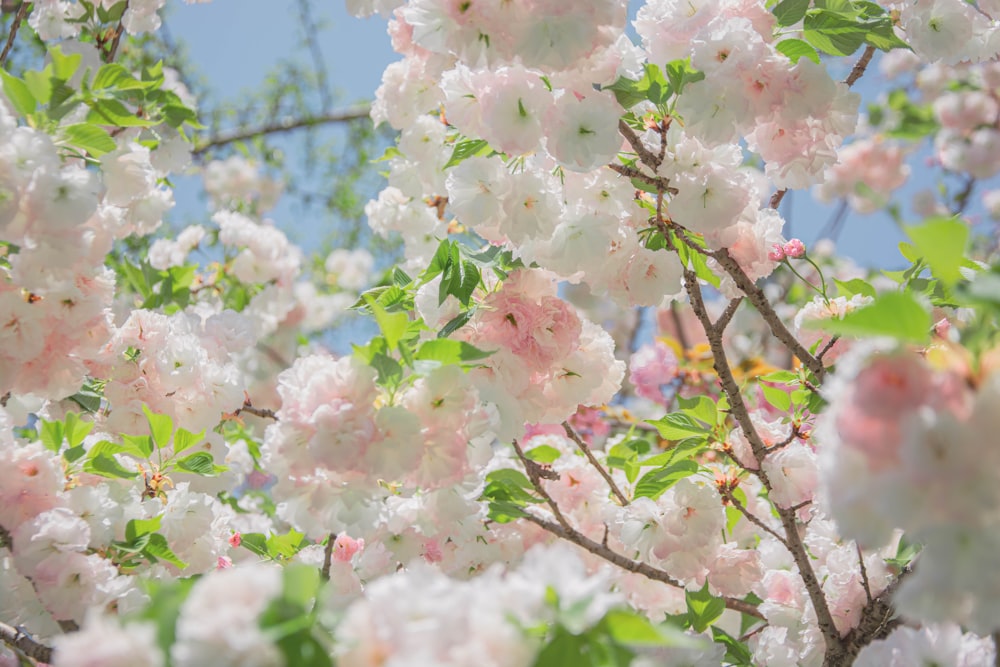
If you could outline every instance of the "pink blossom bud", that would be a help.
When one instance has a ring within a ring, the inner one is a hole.
[[[775,262],[780,262],[786,259],[786,253],[780,244],[774,244],[772,250],[768,254],[768,259]]]
[[[240,532],[235,532],[228,540],[231,547],[238,548],[241,544],[242,540]]]
[[[943,318],[934,324],[934,331],[936,335],[945,340],[949,339],[949,334],[952,328],[951,324],[947,318]]]
[[[353,556],[364,547],[364,539],[356,540],[345,533],[342,533],[335,538],[334,545],[333,558],[338,561],[345,562],[350,561]]]
[[[217,569],[219,570],[226,569],[232,567],[233,563],[232,559],[228,557],[224,556],[220,556],[217,560]]]
[[[785,255],[790,258],[801,258],[807,253],[804,245],[800,239],[792,239],[786,243],[782,249]]]

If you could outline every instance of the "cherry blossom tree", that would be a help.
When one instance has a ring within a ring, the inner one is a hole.
[[[400,60],[387,68],[370,119],[397,132],[381,161],[387,180],[364,208],[372,233],[401,244],[400,262],[383,273],[366,248],[300,249],[267,214],[282,188],[244,158],[197,160],[193,157],[275,128],[198,137],[201,115],[170,62],[141,57],[143,36],[159,30],[164,0],[41,0],[4,5],[8,34],[0,59],[0,550],[0,664],[112,667],[451,665],[549,667],[560,665],[990,665],[998,662],[1000,493],[997,233],[988,216],[1000,216],[1000,63],[1000,2],[941,0],[877,3],[860,0],[648,0],[629,25],[627,3],[614,0],[347,0],[352,13],[383,16]],[[860,213],[889,210],[905,234],[898,271],[861,269],[826,243],[789,238],[781,204],[789,191],[807,191]],[[200,173],[213,211],[199,222],[169,233],[162,223],[174,204],[171,174]],[[323,345],[348,310],[370,318],[378,333],[339,357]],[[919,172],[941,183],[902,214],[897,192]],[[864,102],[856,89],[861,78],[881,77],[881,95]],[[278,132],[356,116],[350,112],[277,125]],[[40,57],[7,61],[18,41],[35,40]]]

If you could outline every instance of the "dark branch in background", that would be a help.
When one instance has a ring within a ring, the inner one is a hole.
[[[310,0],[298,0],[300,22],[302,26],[315,69],[318,89],[323,112],[329,111],[333,106],[332,96],[329,87],[328,75],[320,46],[315,23],[311,16]]]
[[[287,118],[272,124],[252,128],[240,129],[230,133],[219,134],[195,146],[191,153],[196,156],[200,155],[209,150],[218,148],[236,142],[248,140],[260,136],[283,133],[321,125],[347,122],[367,118],[370,113],[370,106],[366,103],[333,112],[314,116]]]
[[[969,175],[962,190],[954,196],[954,206],[952,210],[952,215],[961,215],[967,207],[971,199],[971,195],[976,183],[976,177]]]
[[[787,189],[780,189],[775,192],[772,196],[770,200],[769,205],[771,209],[778,209],[778,208],[787,192]]]
[[[54,655],[53,649],[37,641],[27,634],[5,623],[0,622],[0,641],[30,659],[44,663],[51,663]]]
[[[10,30],[4,47],[0,55],[0,66],[4,65],[14,43],[21,24],[28,15],[30,2],[22,2],[15,15],[12,21]]]
[[[12,547],[12,538],[8,530],[0,525],[0,549]]]
[[[842,198],[838,203],[837,207],[829,219],[816,237],[817,241],[826,238],[828,238],[835,241],[839,235],[848,211],[848,202],[846,198]]]
[[[562,425],[568,437],[573,440],[588,460],[591,465],[599,472],[606,482],[610,489],[623,507],[630,503],[626,497],[622,492],[606,469],[597,460],[588,446],[576,432],[568,422],[564,421]]]

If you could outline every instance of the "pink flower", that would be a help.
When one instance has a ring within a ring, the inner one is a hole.
[[[768,254],[768,259],[775,262],[780,262],[786,259],[786,252],[784,248],[779,244],[774,244],[772,250]]]
[[[364,548],[364,539],[358,539],[356,540],[345,533],[341,533],[335,538],[333,550],[333,557],[336,561],[347,562],[351,560],[353,556]]]
[[[240,532],[235,532],[228,540],[230,545],[234,548],[238,548],[241,544],[242,540]]]
[[[803,257],[806,253],[805,247],[801,240],[797,239],[793,239],[786,243],[782,249],[783,253],[788,257],[797,259]]]

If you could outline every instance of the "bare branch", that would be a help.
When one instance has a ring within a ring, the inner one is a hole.
[[[788,189],[780,189],[775,192],[772,196],[770,200],[769,205],[771,209],[777,209],[782,201]]]
[[[20,6],[12,21],[10,30],[5,44],[3,49],[0,53],[0,68],[4,65],[9,54],[12,49],[14,43],[19,29],[22,23],[28,14],[31,6],[31,2],[23,1]]]
[[[779,542],[788,548],[788,544],[786,539],[776,531],[764,523],[755,515],[750,512],[734,495],[731,491],[723,490],[721,496],[734,507],[746,518],[752,523],[761,529],[775,537]]]
[[[220,134],[195,146],[191,154],[197,156],[209,151],[229,144],[254,138],[260,136],[283,133],[322,125],[348,122],[367,118],[370,113],[370,105],[362,104],[324,114],[312,116],[287,118],[272,124],[252,128],[242,129],[229,133]]]
[[[19,629],[0,621],[0,641],[19,652],[28,658],[43,663],[51,663],[54,655],[54,649],[36,640]]]
[[[594,456],[588,445],[582,439],[568,422],[564,421],[562,425],[568,437],[573,440],[594,468],[599,472],[606,482],[611,490],[622,506],[628,505],[629,501],[619,488],[609,473]]]
[[[848,87],[852,86],[865,72],[867,67],[872,59],[876,49],[873,45],[868,45],[860,58],[853,68],[844,82]]]

